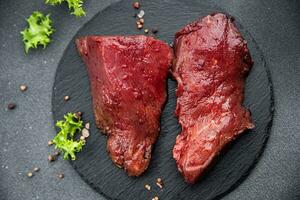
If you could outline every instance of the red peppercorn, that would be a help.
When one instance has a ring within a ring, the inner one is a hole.
[[[140,7],[140,3],[139,2],[135,2],[134,1],[133,6],[135,9],[139,9]]]
[[[17,104],[11,103],[9,103],[7,107],[10,111],[11,110],[15,109],[16,105]]]

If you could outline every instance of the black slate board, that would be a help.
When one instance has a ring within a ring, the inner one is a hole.
[[[185,183],[176,168],[175,162],[172,158],[172,148],[180,128],[174,115],[176,101],[175,94],[176,82],[170,79],[168,81],[168,101],[161,117],[161,134],[153,152],[153,158],[147,171],[144,175],[138,178],[128,177],[124,172],[113,165],[106,151],[106,137],[100,134],[94,123],[88,77],[83,63],[77,53],[73,39],[66,50],[57,70],[53,92],[53,113],[55,121],[61,119],[66,112],[82,111],[84,115],[84,120],[92,122],[91,134],[83,151],[77,154],[78,159],[71,163],[85,181],[106,197],[110,199],[150,199],[157,194],[162,199],[211,199],[218,198],[230,191],[241,182],[258,159],[268,137],[273,115],[273,96],[271,82],[266,64],[262,53],[249,32],[241,26],[242,22],[236,19],[240,30],[248,42],[251,54],[255,63],[246,83],[245,104],[251,111],[256,128],[244,134],[235,141],[224,151],[215,164],[199,182],[192,186]],[[172,0],[160,1],[141,2],[146,13],[145,18],[145,27],[159,27],[157,38],[170,42],[173,40],[174,33],[182,26],[198,18],[213,12],[225,11],[211,4],[188,2],[181,2]],[[123,1],[111,6],[97,15],[80,30],[75,37],[94,34],[114,35],[119,34],[136,34],[143,33],[135,30],[135,20],[132,16],[135,12],[129,1]],[[157,177],[163,178],[166,187],[161,191],[154,184]],[[146,191],[143,186],[147,183],[152,184],[151,192]],[[65,95],[70,95],[71,99],[67,102],[62,101]]]

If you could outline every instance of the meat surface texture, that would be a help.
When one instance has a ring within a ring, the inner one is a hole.
[[[217,14],[209,15],[186,26],[176,33],[174,45],[175,45],[175,61],[172,70],[173,75],[178,82],[176,114],[182,127],[182,132],[177,136],[176,143],[173,150],[173,156],[176,161],[178,168],[188,183],[193,183],[197,181],[204,171],[227,143],[233,140],[240,134],[247,129],[254,128],[249,111],[242,106],[244,95],[244,81],[253,63],[250,56],[246,41],[242,37],[232,20],[225,15],[219,13]]]
[[[138,176],[147,169],[151,156],[152,147],[158,137],[160,128],[160,115],[166,99],[166,82],[168,73],[173,57],[172,49],[162,41],[140,35],[134,36],[89,36],[80,38],[76,41],[78,50],[86,65],[90,81],[94,113],[97,127],[103,130],[108,135],[107,145],[107,149],[113,162],[119,167],[123,167],[130,176]]]

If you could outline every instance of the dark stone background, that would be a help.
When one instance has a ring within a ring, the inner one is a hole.
[[[59,161],[50,164],[47,160],[47,155],[54,150],[46,145],[48,140],[52,138],[55,132],[52,119],[51,106],[52,87],[57,66],[62,55],[69,42],[81,26],[97,13],[114,1],[110,0],[86,0],[84,6],[87,13],[87,17],[79,18],[69,15],[66,6],[53,7],[44,5],[43,0],[38,1],[28,0],[0,0],[0,199],[7,200],[32,199],[53,200],[60,199],[64,200],[75,199],[79,200],[88,199],[103,199],[86,184],[80,178],[68,162]],[[300,129],[299,125],[300,107],[300,2],[296,0],[284,1],[268,0],[270,1],[225,0],[219,1],[215,0],[219,6],[224,8],[231,14],[239,18],[245,28],[249,30],[263,52],[270,68],[274,87],[275,103],[275,113],[271,135],[266,148],[260,160],[249,176],[240,186],[230,193],[223,199],[300,199]],[[19,32],[26,26],[25,20],[34,10],[40,10],[46,13],[51,12],[56,31],[53,37],[53,41],[45,50],[31,51],[28,55],[24,55],[23,46]],[[41,167],[41,171],[29,180],[25,174],[35,166]],[[14,111],[7,111],[6,107],[9,102],[14,102],[18,105]],[[18,88],[21,83],[29,86],[28,91],[21,93]],[[57,178],[57,174],[62,172],[66,175],[62,181]]]

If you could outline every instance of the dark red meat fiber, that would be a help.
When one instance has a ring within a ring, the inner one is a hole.
[[[194,183],[202,174],[212,161],[226,144],[233,140],[246,129],[254,128],[249,111],[242,106],[244,95],[244,81],[253,63],[250,56],[246,41],[242,37],[232,20],[227,17],[223,14],[213,14],[205,17],[186,26],[176,33],[175,42],[175,60],[172,72],[178,83],[177,94],[177,104],[176,113],[182,128],[181,134],[177,136],[176,143],[173,150],[173,156],[177,163],[178,168],[188,183]]]
[[[147,169],[151,156],[152,147],[158,137],[160,116],[164,104],[166,99],[166,83],[168,71],[172,61],[173,57],[172,51],[167,44],[154,38],[138,35],[136,36],[90,36],[77,39],[77,48],[87,67],[91,88],[94,113],[97,127],[101,128],[108,136],[107,149],[113,162],[120,167],[124,167],[128,174],[134,176],[138,176]]]

